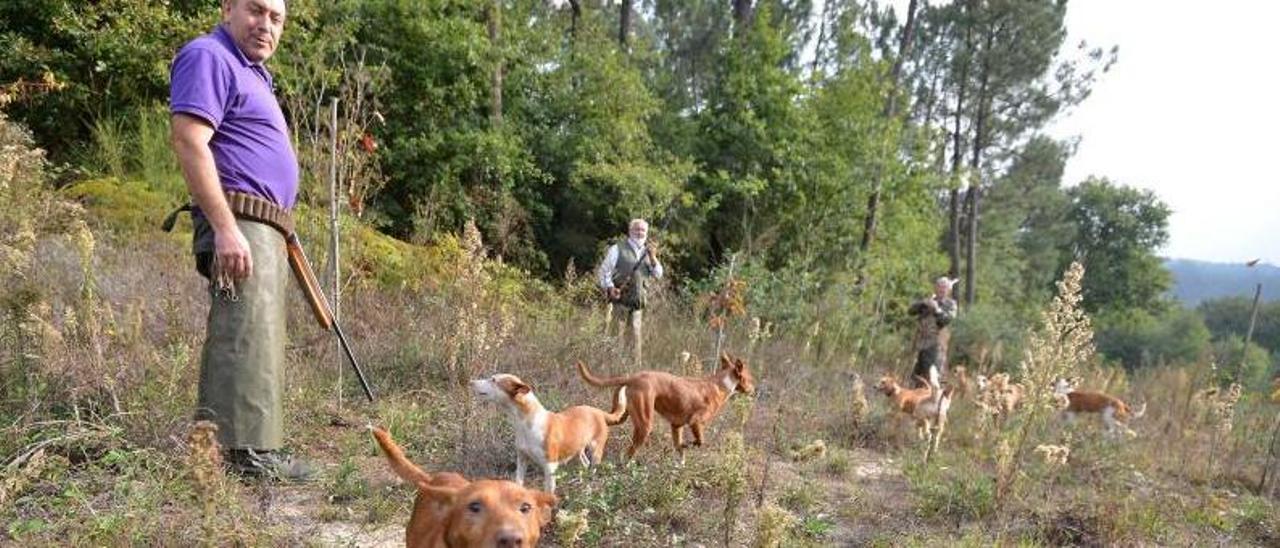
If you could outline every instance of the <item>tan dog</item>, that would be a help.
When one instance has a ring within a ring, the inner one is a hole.
[[[701,446],[703,442],[703,428],[716,416],[730,396],[737,392],[748,394],[755,393],[754,380],[744,361],[726,354],[721,356],[721,368],[714,374],[699,378],[678,377],[665,372],[649,370],[630,375],[603,379],[593,376],[583,361],[576,362],[579,373],[588,384],[599,387],[625,386],[627,390],[627,409],[633,424],[633,434],[631,444],[627,451],[627,458],[631,459],[652,431],[655,411],[671,424],[673,442],[682,463],[684,446],[682,428],[688,426],[694,438],[693,445]]]
[[[558,467],[576,457],[585,466],[601,463],[609,434],[609,427],[625,421],[626,389],[621,387],[615,392],[612,412],[608,413],[591,406],[574,406],[557,413],[550,412],[541,404],[530,386],[514,375],[499,374],[488,378],[471,381],[472,390],[478,397],[498,404],[507,412],[516,434],[516,482],[523,486],[526,458],[541,467],[544,477],[544,489],[555,493],[555,474]]]
[[[930,382],[919,376],[914,376],[923,386],[910,389],[903,388],[892,375],[884,375],[874,388],[889,398],[893,407],[914,419],[916,423],[918,436],[927,441],[926,457],[936,451],[945,427],[947,416],[952,399],[954,388],[949,386],[945,391],[940,389],[936,380]]]
[[[1096,413],[1101,416],[1108,434],[1113,434],[1120,432],[1130,435],[1134,435],[1133,431],[1128,428],[1128,422],[1132,419],[1140,418],[1145,414],[1146,404],[1142,404],[1136,412],[1132,411],[1126,403],[1118,398],[1102,392],[1080,391],[1074,389],[1071,382],[1066,379],[1059,379],[1056,383],[1054,389],[1055,395],[1067,398],[1067,405],[1064,411],[1069,420],[1073,420],[1077,414],[1086,413]]]
[[[471,483],[458,474],[450,473],[429,474],[408,460],[401,449],[384,429],[374,428],[373,434],[386,456],[394,472],[403,479],[416,485],[418,492],[406,533],[406,546],[410,548],[485,547],[537,546],[541,528],[549,522],[557,499],[554,494],[535,490],[528,490],[512,482],[500,480],[478,480]]]
[[[996,425],[1000,426],[1021,404],[1024,397],[1025,391],[1021,384],[1010,382],[1007,373],[997,373],[989,378],[983,375],[977,375],[977,404],[995,419]]]

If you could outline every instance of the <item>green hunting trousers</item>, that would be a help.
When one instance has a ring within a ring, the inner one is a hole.
[[[616,303],[611,305],[610,318],[610,333],[615,327],[620,340],[618,347],[624,354],[629,353],[631,361],[637,367],[642,365],[643,330],[643,309],[635,309]]]
[[[215,283],[210,283],[211,304],[207,324],[207,335],[202,355],[198,392],[197,420],[210,420],[218,424],[218,440],[224,449],[277,450],[283,445],[283,375],[286,339],[286,293],[290,271],[283,234],[268,225],[239,219],[238,224],[249,244],[252,262],[251,276],[236,283],[233,291],[218,288]],[[208,254],[204,256],[201,270],[207,273]]]

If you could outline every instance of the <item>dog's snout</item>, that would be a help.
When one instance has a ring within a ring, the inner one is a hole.
[[[524,541],[523,534],[519,531],[512,529],[504,529],[498,533],[497,543],[500,548],[505,548],[520,547],[524,546]]]

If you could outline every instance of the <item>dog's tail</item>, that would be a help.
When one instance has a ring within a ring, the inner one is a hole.
[[[951,386],[949,386],[941,391],[938,402],[938,413],[941,420],[945,421],[956,389]]]
[[[373,435],[387,458],[393,471],[401,478],[422,487],[428,486],[432,480],[432,476],[407,459],[403,451],[395,442],[387,431],[380,427],[371,427]]]
[[[626,386],[620,386],[614,394],[612,411],[605,415],[606,423],[609,427],[621,424],[627,420],[628,416],[626,390]]]
[[[912,375],[912,377],[921,384],[918,386],[925,386],[929,387],[932,394],[936,395],[937,391],[934,387],[934,385],[930,383],[930,381],[926,379],[922,376],[917,374]]]
[[[576,365],[579,372],[584,381],[591,385],[598,387],[610,387],[621,386],[625,384],[630,380],[630,376],[624,377],[600,378],[592,375],[583,361],[579,360]]]

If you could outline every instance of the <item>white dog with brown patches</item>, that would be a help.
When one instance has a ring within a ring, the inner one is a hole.
[[[608,427],[619,424],[626,419],[626,396],[624,387],[615,392],[612,411],[608,413],[592,406],[574,406],[557,413],[547,410],[533,393],[532,388],[518,377],[508,374],[498,374],[491,377],[470,381],[473,392],[483,399],[496,403],[506,411],[516,433],[516,483],[523,485],[526,459],[541,467],[544,475],[544,489],[553,494],[555,490],[555,473],[560,465],[576,457],[585,466],[590,466],[601,462],[609,433]]]
[[[1073,420],[1076,414],[1085,413],[1096,413],[1101,416],[1108,434],[1120,432],[1130,435],[1136,435],[1126,426],[1129,420],[1139,418],[1145,414],[1146,404],[1142,404],[1137,411],[1131,411],[1127,404],[1118,398],[1102,392],[1079,391],[1072,387],[1074,383],[1065,379],[1059,379],[1054,386],[1055,395],[1067,399],[1067,405],[1064,411],[1069,420]]]

